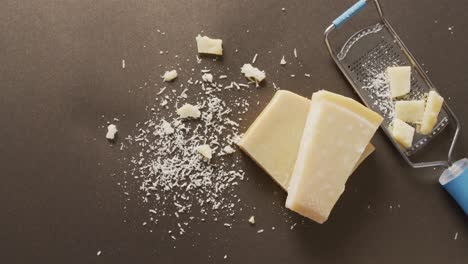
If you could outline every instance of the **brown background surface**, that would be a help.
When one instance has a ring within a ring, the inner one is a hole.
[[[258,91],[259,105],[251,107],[242,127],[248,126],[273,95],[271,80],[283,88],[308,96],[321,87],[357,98],[346,81],[332,62],[323,44],[322,31],[339,13],[351,5],[352,1],[299,0],[283,1],[173,1],[163,0],[39,1],[3,0],[0,9],[0,173],[0,263],[321,263],[468,263],[468,219],[437,183],[441,170],[408,168],[380,130],[373,141],[378,151],[358,169],[348,183],[347,188],[326,225],[317,225],[281,208],[286,195],[250,159],[244,158],[248,179],[238,187],[239,196],[251,207],[235,216],[241,221],[252,214],[257,217],[257,228],[266,228],[266,232],[260,235],[249,224],[239,224],[230,230],[217,223],[194,224],[190,234],[174,243],[168,238],[164,222],[152,234],[140,225],[146,211],[134,200],[127,202],[111,173],[117,171],[121,164],[116,158],[120,152],[105,142],[103,124],[113,116],[122,117],[119,125],[121,138],[131,134],[135,123],[147,118],[145,108],[156,91],[128,93],[150,76],[158,76],[162,70],[158,65],[175,65],[174,56],[158,56],[159,50],[169,50],[183,58],[195,58],[194,36],[201,31],[224,40],[225,55],[221,63],[229,75],[239,75],[238,67],[258,53],[257,66],[266,70],[269,82]],[[467,1],[382,0],[387,16],[409,48],[429,72],[430,77],[458,115],[462,125],[466,125],[468,110],[466,105],[468,76],[466,69],[468,40]],[[293,48],[298,49],[299,61],[282,69],[278,64],[282,54],[291,55]],[[457,150],[457,157],[466,156],[468,134],[463,130]],[[126,58],[127,69],[121,70],[121,58]],[[430,153],[444,157],[446,152],[437,150]],[[208,66],[213,68],[220,63],[207,62]],[[156,33],[157,28],[166,32],[166,36]],[[299,223],[293,231],[288,228],[295,222]],[[102,250],[102,256],[96,257],[97,250]],[[192,65],[181,61],[181,67]],[[302,77],[309,72],[313,78]],[[453,34],[447,29],[454,25]],[[294,72],[299,77],[289,78]]]

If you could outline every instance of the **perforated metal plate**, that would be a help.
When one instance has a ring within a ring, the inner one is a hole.
[[[379,23],[361,30],[350,37],[343,46],[338,54],[338,63],[342,64],[342,68],[351,77],[354,87],[367,107],[368,107],[380,114],[384,117],[383,128],[392,140],[390,129],[393,118],[394,102],[391,98],[388,85],[386,78],[386,69],[390,66],[412,66],[411,88],[411,92],[403,98],[399,98],[396,100],[409,100],[424,99],[430,90],[435,90],[422,76],[413,63],[406,50],[391,33],[384,23]],[[412,147],[404,150],[400,145],[396,144],[407,156],[410,156],[428,144],[430,140],[444,129],[448,123],[447,113],[442,108],[437,124],[430,135],[425,136],[419,133],[415,133]]]

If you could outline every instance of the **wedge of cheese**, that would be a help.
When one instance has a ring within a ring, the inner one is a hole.
[[[395,104],[395,118],[399,119],[406,122],[415,123],[420,123],[422,122],[425,106],[425,101],[423,100],[414,100],[410,101],[397,101]]]
[[[311,104],[310,100],[306,98],[285,90],[279,90],[261,113],[249,128],[238,143],[239,147],[248,155],[274,179],[286,191],[294,168],[304,127]],[[366,148],[359,161],[361,162],[374,151],[374,147],[370,143]]]
[[[288,189],[288,195],[286,203],[286,207],[319,223],[323,223],[327,220],[332,209],[345,188],[345,183],[355,167],[369,142],[383,120],[381,116],[352,99],[325,91],[320,91],[313,94],[310,108],[300,145],[298,155]]]
[[[430,91],[428,95],[428,97],[426,105],[423,116],[422,123],[420,128],[420,132],[425,135],[430,134],[432,130],[437,122],[438,116],[443,104],[444,100],[438,93],[434,91]]]

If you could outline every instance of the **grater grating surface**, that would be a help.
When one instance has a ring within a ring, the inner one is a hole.
[[[337,55],[338,60],[337,63],[341,64],[343,69],[352,80],[353,85],[363,101],[367,106],[384,117],[383,128],[391,136],[390,129],[393,118],[394,102],[390,96],[388,83],[386,76],[386,69],[390,66],[412,66],[411,91],[409,94],[397,100],[413,100],[424,99],[429,91],[436,89],[428,84],[414,66],[411,59],[405,51],[399,44],[399,42],[383,23],[377,23],[377,24],[363,29],[354,34],[345,43]],[[405,149],[397,145],[406,155],[410,156],[428,144],[432,138],[442,131],[448,125],[448,120],[447,113],[442,109],[436,125],[431,134],[427,135],[423,135],[419,133],[415,133],[415,137],[411,148]]]

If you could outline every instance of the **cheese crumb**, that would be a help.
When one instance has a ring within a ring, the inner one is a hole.
[[[196,151],[204,157],[205,159],[210,160],[212,157],[212,150],[209,145],[205,144],[203,145],[199,145],[201,146],[196,147]]]
[[[96,255],[99,256],[102,254],[102,251],[97,251]]]
[[[201,113],[198,107],[190,104],[184,104],[183,106],[178,109],[177,110],[177,114],[178,114],[180,118],[194,118],[196,119],[200,118],[201,114]]]
[[[223,149],[226,154],[231,154],[235,152],[235,149],[230,146],[225,146]]]
[[[164,131],[165,134],[169,135],[174,133],[174,128],[172,127],[170,123],[164,120],[162,120],[162,127]]]
[[[125,65],[125,61],[126,60],[122,59],[122,69],[125,69],[126,63]]]
[[[106,138],[110,140],[114,140],[115,138],[115,136],[118,131],[116,126],[117,125],[111,124],[109,125],[108,125],[107,129]]]
[[[286,65],[287,62],[286,61],[284,56],[282,56],[282,58],[280,62],[280,65]]]
[[[172,70],[170,71],[166,71],[163,76],[163,78],[162,76],[164,82],[169,82],[175,79],[178,75],[176,70]]]
[[[213,75],[209,73],[205,73],[202,75],[202,79],[203,81],[212,83],[213,81]]]
[[[219,55],[223,55],[222,43],[222,39],[212,39],[206,36],[204,36],[198,35],[196,38],[198,53],[210,54]]]
[[[259,68],[254,67],[250,64],[244,64],[241,68],[241,74],[242,72],[245,76],[247,78],[251,80],[257,82],[255,83],[259,83],[262,81],[266,78],[266,76],[265,72],[258,69]]]
[[[294,48],[293,53],[294,53],[294,57],[297,58],[298,58],[297,52],[296,48]]]
[[[251,216],[248,220],[249,223],[253,225],[255,224],[255,217],[253,216]]]
[[[264,229],[261,229],[256,232],[258,233],[263,233],[264,231]]]

